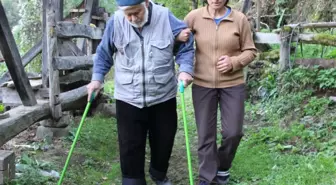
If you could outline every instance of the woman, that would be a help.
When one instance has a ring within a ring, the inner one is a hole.
[[[192,11],[186,16],[185,20],[194,35],[196,42],[196,51],[195,74],[192,92],[198,135],[198,143],[199,171],[200,185],[207,185],[213,182],[220,184],[226,184],[230,178],[229,170],[239,144],[243,134],[242,127],[243,129],[245,90],[245,85],[243,71],[244,67],[254,60],[256,56],[256,49],[252,37],[250,25],[245,15],[227,6],[229,0],[207,0],[206,6]],[[222,140],[221,144],[218,149],[216,143],[217,123],[217,116],[218,104],[220,108],[221,118],[221,128]],[[189,32],[185,30],[178,39],[183,40],[187,40]]]

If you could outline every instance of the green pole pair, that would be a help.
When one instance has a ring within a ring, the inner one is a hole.
[[[184,125],[185,138],[186,142],[187,157],[188,163],[189,177],[190,181],[190,185],[194,185],[193,179],[193,175],[191,159],[190,148],[189,144],[188,131],[188,126],[186,116],[186,111],[184,97],[184,85],[183,81],[181,81],[179,86],[181,99],[182,112]]]
[[[193,178],[193,174],[192,167],[190,150],[188,134],[188,128],[186,116],[185,102],[184,99],[184,85],[182,81],[181,80],[179,89],[180,91],[181,101],[183,120],[184,124],[184,128],[186,144],[187,155],[188,165],[190,184],[190,185],[194,185]],[[80,132],[92,102],[93,102],[96,93],[92,93],[90,100],[87,104],[83,115],[79,126],[76,133],[75,138],[73,142],[70,150],[64,167],[62,173],[58,182],[58,185],[62,185],[63,180],[73,152],[76,145],[76,143],[79,137]]]
[[[83,125],[84,121],[86,117],[90,107],[95,97],[95,93],[93,92],[90,99],[87,104],[83,115],[79,126],[76,133],[75,138],[73,142],[70,150],[64,167],[59,180],[58,183],[58,185],[62,185],[63,180],[70,160],[73,152],[76,145],[76,143],[79,137],[79,134]]]

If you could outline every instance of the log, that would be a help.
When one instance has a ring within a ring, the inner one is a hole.
[[[306,28],[304,29],[313,28],[336,28],[336,22],[321,22],[317,23],[305,23],[297,24],[293,24],[287,25],[293,28],[297,26],[299,26],[301,28]]]
[[[24,67],[28,65],[36,56],[42,52],[42,40],[41,40],[31,48],[22,58],[22,62]],[[0,84],[12,79],[11,78],[9,73],[8,71],[3,74],[3,75],[0,79]],[[1,55],[0,57],[1,59]]]
[[[79,70],[64,76],[60,77],[60,84],[63,85],[68,85],[76,82],[83,81],[90,82],[92,75],[92,71],[88,70]]]
[[[298,37],[301,42],[309,44],[316,44],[330,46],[335,46],[336,48],[336,36],[332,35],[324,34],[299,34],[299,37]]]
[[[0,146],[1,146],[14,137],[20,133],[25,130],[33,124],[44,119],[51,118],[51,114],[49,104],[49,102],[45,101],[40,101],[37,105],[29,107],[21,106],[15,108],[8,111],[10,117],[6,119],[0,120]],[[87,96],[87,90],[85,86],[60,94],[60,98],[62,110],[65,111],[72,110],[85,107]]]
[[[91,23],[93,8],[94,0],[87,0],[86,2],[85,9],[85,13],[83,15],[83,19],[82,24],[87,25],[89,25]],[[81,38],[77,39],[77,46],[80,50],[84,51],[84,43],[85,39]]]
[[[321,68],[325,69],[332,68],[336,68],[336,60],[320,59],[322,58],[316,58],[314,59],[296,59],[295,62],[296,64],[301,65],[306,67],[310,67],[319,66]]]
[[[32,106],[37,104],[33,91],[29,83],[29,81],[24,69],[19,52],[17,47],[10,27],[3,7],[0,0],[0,51],[3,53],[7,67],[17,89],[24,106]]]
[[[62,70],[72,70],[87,69],[91,68],[93,65],[93,56],[80,56],[82,57],[77,56],[77,57],[70,56],[68,57],[57,57],[54,59],[54,63],[53,66],[55,69]]]
[[[271,33],[265,33],[259,32],[255,32],[254,35],[254,41],[255,43],[266,44],[280,44],[281,42],[281,38],[279,34]]]
[[[87,38],[91,39],[98,40],[102,39],[103,34],[103,30],[99,28],[95,28],[88,25],[79,24],[75,24],[70,22],[58,22],[56,28],[55,32],[56,30],[57,37],[64,38]]]
[[[102,103],[98,105],[95,110],[95,113],[99,113],[107,117],[116,117],[116,105],[114,104],[104,103]]]

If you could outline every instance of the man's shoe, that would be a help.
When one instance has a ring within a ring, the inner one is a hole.
[[[217,174],[216,179],[216,183],[220,185],[224,185],[228,184],[230,176],[230,175],[229,171],[219,171]]]
[[[154,181],[156,184],[157,185],[173,185],[170,180],[166,177],[163,181],[154,180]]]
[[[210,185],[210,183],[205,181],[201,181],[203,180],[199,181],[199,185]]]

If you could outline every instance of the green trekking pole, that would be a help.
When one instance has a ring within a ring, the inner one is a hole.
[[[83,125],[84,121],[86,117],[90,107],[95,97],[95,93],[93,92],[91,96],[90,100],[87,104],[83,115],[79,126],[76,133],[75,138],[73,142],[70,150],[64,167],[62,173],[58,182],[58,185],[62,185],[63,180],[68,166],[70,160],[74,149],[76,145],[76,143],[79,137],[79,134]]]
[[[184,83],[181,81],[179,86],[181,99],[182,112],[184,125],[185,137],[186,143],[187,157],[188,163],[189,175],[190,181],[190,185],[192,185],[194,184],[193,179],[193,174],[191,161],[191,157],[189,144],[188,131],[188,127],[186,117],[185,103],[184,98]]]

